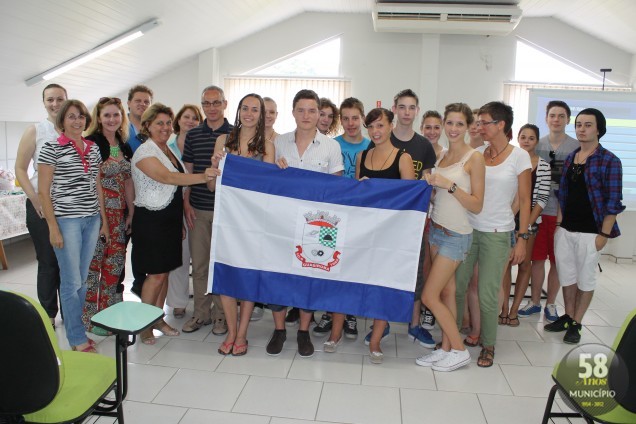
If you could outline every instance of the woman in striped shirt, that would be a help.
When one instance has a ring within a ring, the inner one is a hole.
[[[541,221],[541,214],[548,201],[551,176],[551,167],[546,161],[539,157],[535,150],[539,139],[539,128],[532,124],[523,125],[518,134],[518,142],[521,148],[527,151],[530,155],[532,167],[532,207],[529,220],[530,224],[528,231],[530,237],[527,242],[526,252],[528,252],[523,262],[519,264],[514,294],[514,301],[508,312],[508,296],[510,292],[510,279],[511,265],[508,266],[507,275],[507,289],[504,285],[504,300],[502,310],[502,316],[507,318],[502,323],[515,327],[519,325],[517,312],[529,284],[531,273],[531,255],[536,236],[538,225]]]
[[[60,271],[60,290],[61,306],[64,313],[64,324],[68,340],[73,350],[96,353],[93,341],[87,338],[82,320],[82,314],[87,290],[86,281],[89,267],[99,235],[108,243],[109,231],[105,211],[101,183],[98,177],[100,165],[102,161],[99,150],[95,143],[82,137],[82,133],[90,124],[91,118],[85,105],[77,100],[67,100],[61,107],[56,118],[56,125],[62,132],[59,138],[46,142],[41,150],[38,162],[38,190],[43,212],[49,228],[50,240],[58,260]]]

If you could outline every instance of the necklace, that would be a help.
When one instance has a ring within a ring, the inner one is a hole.
[[[389,154],[381,166],[378,170],[383,170],[385,165],[390,157],[392,156],[393,152],[395,149],[395,147],[393,147],[389,153]],[[374,153],[376,149],[374,148],[371,152],[371,170],[374,170],[373,165],[373,159]]]
[[[578,162],[572,161],[577,165],[581,165],[585,164],[588,158],[596,152],[597,148],[596,148],[593,150],[587,155],[582,159],[581,158],[581,152],[579,151],[576,155],[578,158]]]
[[[501,151],[497,153],[496,153],[493,157],[492,152],[494,149],[492,145],[489,145],[488,150],[489,148],[490,154],[490,161],[491,163],[494,162],[495,157],[496,158],[502,153],[506,150],[509,145],[509,141]]]
[[[110,149],[110,156],[114,158],[120,157],[119,156],[121,151],[119,145],[113,146],[111,144]]]

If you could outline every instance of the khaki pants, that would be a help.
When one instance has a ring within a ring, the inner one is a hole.
[[[189,233],[189,244],[192,261],[192,271],[194,306],[194,317],[200,320],[206,321],[211,318],[211,313],[210,308],[213,301],[215,305],[215,314],[214,319],[224,317],[221,301],[219,295],[206,295],[208,282],[208,274],[210,259],[211,237],[212,231],[213,211],[206,211],[193,208],[196,218],[194,221],[194,227]]]

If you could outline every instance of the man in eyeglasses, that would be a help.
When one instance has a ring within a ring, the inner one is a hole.
[[[214,193],[209,190],[205,184],[198,184],[186,189],[184,196],[184,212],[189,231],[189,245],[191,254],[194,302],[194,315],[183,327],[183,332],[188,333],[196,331],[205,325],[214,324],[212,332],[216,335],[223,335],[228,331],[219,295],[206,295],[207,289],[213,215],[214,211]],[[227,105],[223,90],[217,86],[208,86],[202,91],[201,100],[202,109],[206,117],[201,125],[188,131],[184,142],[183,163],[189,173],[202,173],[211,166],[211,159],[218,136],[230,133],[233,127],[224,116]],[[212,314],[210,308],[214,301],[214,309]]]
[[[129,111],[128,119],[130,124],[129,129],[129,136],[128,143],[134,153],[137,148],[142,144],[142,140],[137,136],[141,127],[141,117],[148,107],[152,104],[153,96],[153,91],[148,87],[144,85],[136,85],[129,90],[127,104]]]
[[[559,318],[555,302],[560,286],[555,262],[554,247],[554,233],[556,226],[557,204],[556,194],[563,171],[563,163],[569,154],[578,147],[578,141],[565,133],[566,126],[570,123],[571,111],[565,101],[553,100],[546,105],[546,122],[549,129],[549,134],[541,138],[536,148],[537,154],[551,165],[552,181],[548,202],[542,213],[532,254],[531,289],[531,299],[518,313],[518,317],[527,317],[541,312],[541,292],[545,276],[545,260],[550,259],[550,269],[548,275],[548,287],[546,304],[544,310],[545,321],[554,322]]]
[[[621,235],[615,217],[626,208],[622,203],[622,164],[618,157],[600,145],[599,140],[606,132],[606,119],[598,109],[589,108],[581,111],[575,119],[576,136],[581,146],[569,155],[563,164],[564,170],[561,179],[558,194],[557,230],[555,234],[555,252],[559,278],[563,291],[565,314],[556,321],[545,326],[545,330],[551,332],[566,331],[563,342],[573,344],[579,343],[582,329],[581,321],[591,302],[596,285],[596,268],[600,253],[610,239]]]

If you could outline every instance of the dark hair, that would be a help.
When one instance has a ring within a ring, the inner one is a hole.
[[[365,116],[364,107],[363,103],[358,99],[353,97],[349,97],[342,102],[340,106],[340,112],[342,112],[342,109],[348,108],[351,109],[358,109],[360,113],[363,117]]]
[[[394,97],[394,105],[397,106],[397,103],[400,98],[405,97],[411,97],[415,99],[416,101],[416,105],[419,105],[419,99],[418,97],[413,90],[409,89],[404,89],[396,94]]]
[[[463,103],[452,103],[445,106],[444,116],[443,120],[445,121],[449,113],[455,112],[457,113],[461,113],[464,115],[467,126],[471,125],[474,121],[474,115],[472,110],[467,104]]]
[[[388,119],[389,123],[392,123],[394,118],[394,113],[386,108],[374,108],[366,115],[364,123],[365,129],[373,122],[379,119],[384,116]]]
[[[521,132],[525,129],[529,129],[536,133],[535,134],[537,141],[539,140],[540,136],[540,132],[539,128],[535,125],[530,123],[527,123],[520,128],[518,132],[518,138],[521,134]]]
[[[172,120],[174,120],[174,114],[171,108],[161,103],[155,103],[146,109],[141,118],[141,123],[140,134],[150,137],[148,127],[156,118],[161,113],[169,115]]]
[[[442,116],[437,111],[433,110],[429,110],[425,112],[422,117],[422,122],[428,118],[435,118],[441,121],[442,121]]]
[[[179,134],[181,130],[180,126],[178,122],[184,113],[188,110],[192,110],[197,117],[199,122],[204,121],[200,110],[198,106],[193,104],[184,104],[175,117],[173,124],[173,129],[175,134]]]
[[[42,96],[43,102],[45,99],[45,91],[49,89],[56,88],[60,89],[64,91],[65,97],[69,97],[68,96],[66,89],[60,85],[55,83],[50,83],[52,84],[49,84],[45,87],[44,88],[42,92]]]
[[[90,113],[85,105],[81,101],[74,99],[69,99],[64,102],[61,106],[56,118],[55,126],[63,132],[65,131],[64,126],[64,120],[67,113],[70,107],[75,107],[79,109],[80,113],[86,117],[86,120],[84,130],[86,130],[90,125],[92,121]]]
[[[595,116],[598,133],[598,139],[600,140],[606,133],[606,119],[601,111],[597,109],[593,108],[586,108],[578,113],[575,122],[578,118],[578,116],[583,115],[591,115]]]
[[[511,130],[513,122],[514,117],[513,108],[500,101],[493,101],[495,102],[490,102],[482,106],[479,110],[479,114],[489,114],[493,120],[499,121],[503,121],[505,124],[504,129],[504,133],[507,137]]]
[[[293,100],[292,109],[294,109],[298,101],[302,99],[315,100],[317,106],[320,107],[320,99],[316,92],[312,90],[308,89],[302,89],[294,96]],[[334,104],[334,108],[335,110],[335,106]]]
[[[150,96],[152,101],[153,95],[153,91],[148,87],[147,86],[138,84],[139,85],[136,85],[131,88],[130,89],[128,93],[128,101],[131,101],[133,98],[135,93],[140,92],[146,93]]]
[[[240,113],[244,100],[250,97],[255,98],[259,101],[260,107],[260,112],[255,135],[248,143],[248,152],[263,154],[265,153],[265,143],[266,139],[265,134],[265,110],[264,101],[260,95],[252,93],[245,96],[241,99],[237,108],[235,122],[232,130],[226,139],[225,146],[231,151],[239,151],[240,135],[242,125],[240,121]]]
[[[571,115],[571,110],[569,106],[564,102],[559,100],[553,100],[549,102],[548,103],[546,107],[546,116],[547,118],[550,109],[554,107],[560,107],[566,110],[567,118],[570,119]]]
[[[331,109],[333,114],[333,119],[326,133],[330,135],[335,135],[337,131],[340,124],[340,114],[339,110],[335,104],[329,99],[324,97],[320,98],[319,107],[319,111],[327,107]]]

